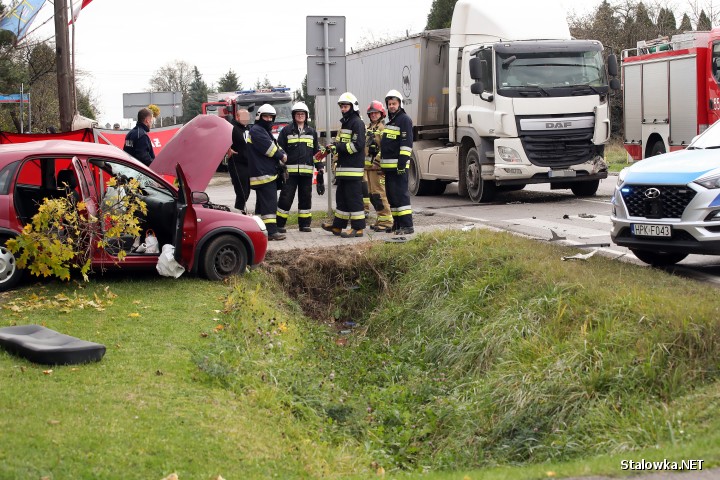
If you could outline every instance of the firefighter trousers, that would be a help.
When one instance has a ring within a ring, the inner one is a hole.
[[[393,221],[385,189],[385,178],[380,169],[365,169],[365,176],[369,189],[369,200],[376,212],[377,216],[376,225],[380,227],[392,227]]]
[[[268,236],[277,233],[277,188],[275,180],[267,183],[255,186],[254,189],[256,193],[256,203],[255,214],[259,216],[267,227]]]
[[[385,170],[385,186],[388,199],[393,220],[393,231],[402,228],[413,227],[412,211],[408,186],[408,176],[407,171],[401,173],[391,170]]]
[[[288,218],[295,197],[296,189],[298,196],[298,225],[300,228],[305,227],[310,227],[311,223],[312,191],[312,175],[298,175],[290,174],[282,189],[278,200],[277,211],[277,227],[284,228]]]
[[[362,184],[362,177],[348,179],[338,179],[336,191],[336,208],[332,227],[343,229],[347,227],[349,221],[350,227],[355,230],[364,230],[366,225],[363,207]]]
[[[249,167],[247,161],[240,160],[236,159],[237,155],[233,155],[228,161],[228,169],[236,197],[235,204],[235,208],[242,211],[245,211],[247,201],[250,195],[250,182]]]

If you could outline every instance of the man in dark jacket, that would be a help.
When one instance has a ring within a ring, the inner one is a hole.
[[[278,169],[287,162],[287,157],[285,153],[276,143],[272,135],[272,128],[276,114],[275,108],[268,104],[263,104],[257,111],[255,124],[251,127],[247,141],[248,145],[248,154],[251,188],[256,191],[256,206],[255,213],[260,216],[266,226],[269,240],[284,240],[287,236],[277,231],[277,190],[276,181],[278,177]]]
[[[282,129],[278,137],[278,144],[287,154],[288,158],[287,162],[288,178],[283,187],[278,201],[277,220],[278,231],[285,234],[285,226],[297,189],[298,195],[298,224],[300,232],[311,232],[312,185],[313,167],[319,163],[313,157],[319,150],[317,131],[306,124],[309,119],[309,108],[302,102],[297,102],[292,108],[292,114],[293,122]],[[322,167],[318,166],[318,172],[322,171]]]
[[[150,137],[147,135],[151,128],[153,120],[153,113],[147,108],[143,108],[138,111],[137,123],[135,127],[129,131],[125,138],[125,142],[123,150],[149,167],[155,156]]]
[[[236,197],[234,208],[245,213],[247,201],[250,195],[250,178],[247,151],[246,136],[248,135],[249,113],[247,109],[239,108],[236,104],[234,115],[230,122],[233,126],[232,137],[232,144],[227,153],[227,166]]]
[[[408,178],[406,170],[412,154],[413,134],[413,127],[412,120],[404,111],[402,94],[396,90],[390,90],[387,94],[385,100],[388,111],[388,120],[382,133],[380,166],[385,174],[385,184],[387,196],[393,218],[393,230],[396,235],[413,234],[414,230],[408,185]]]
[[[337,183],[336,198],[336,208],[332,224],[323,224],[322,228],[344,238],[362,237],[366,225],[363,201],[362,183],[364,174],[365,126],[363,121],[360,117],[358,100],[352,93],[346,92],[339,97],[338,102],[343,116],[341,120],[341,127],[331,148],[337,153],[336,174]],[[351,229],[346,232],[342,231],[347,225],[349,221]]]

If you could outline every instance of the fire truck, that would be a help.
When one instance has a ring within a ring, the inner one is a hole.
[[[273,128],[273,134],[276,138],[283,127],[291,122],[292,95],[289,87],[273,87],[273,88],[214,93],[208,94],[208,102],[202,104],[202,113],[220,116],[232,115],[236,107],[245,108],[251,111],[266,103],[271,105],[276,109],[277,114]],[[256,120],[252,112],[249,120],[251,124]]]
[[[667,152],[686,148],[692,140],[720,117],[720,28],[709,31],[687,32],[673,36],[638,42],[637,48],[623,50],[622,55],[623,105],[624,111],[624,145],[630,158],[637,160]]]

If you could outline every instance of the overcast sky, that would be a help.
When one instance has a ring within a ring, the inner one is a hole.
[[[274,83],[282,82],[294,90],[298,88],[306,72],[305,33],[306,15],[346,16],[346,44],[348,48],[362,43],[364,39],[379,39],[422,31],[425,27],[432,0],[347,0],[275,1],[208,0],[202,1],[172,0],[94,0],[81,13],[76,26],[76,68],[89,74],[82,82],[91,87],[99,108],[101,125],[118,122],[127,127],[132,121],[122,119],[122,94],[148,91],[150,77],[159,68],[175,60],[182,60],[197,66],[208,86],[215,84],[231,68],[237,73],[244,87],[251,87],[266,76]],[[566,11],[584,12],[599,4],[601,0],[549,0],[559,2]],[[53,35],[52,21],[36,33]],[[43,9],[52,14],[52,7],[49,1]],[[538,0],[511,0],[521,2]]]

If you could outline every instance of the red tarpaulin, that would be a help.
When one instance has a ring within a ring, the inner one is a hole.
[[[67,132],[50,134],[52,133],[24,134],[9,132],[0,132],[0,144],[13,143],[24,143],[28,142],[54,139],[61,140],[69,140],[91,142],[95,142],[95,137],[92,129],[88,128]]]

